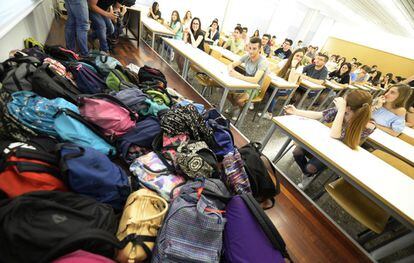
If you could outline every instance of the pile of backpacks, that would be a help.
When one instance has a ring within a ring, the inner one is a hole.
[[[10,58],[0,64],[0,253],[2,262],[252,262],[282,262],[289,257],[283,240],[263,209],[274,206],[274,196],[279,193],[279,181],[269,160],[260,153],[260,143],[251,143],[241,148],[235,147],[229,123],[216,109],[205,109],[203,105],[188,100],[167,85],[167,80],[160,70],[146,66],[140,68],[135,65],[124,66],[115,58],[95,52],[89,59],[82,59],[75,53],[60,46],[32,46],[12,53]]]

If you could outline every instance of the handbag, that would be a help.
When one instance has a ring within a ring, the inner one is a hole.
[[[117,261],[122,263],[131,262],[141,262],[152,257],[152,251],[155,245],[156,237],[168,209],[168,202],[151,191],[143,188],[133,193],[128,197],[118,229],[117,236],[119,240],[122,240],[129,235],[135,234],[134,242],[130,242],[122,249],[118,251],[116,258]]]

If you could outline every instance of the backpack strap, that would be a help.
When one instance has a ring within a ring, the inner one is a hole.
[[[38,160],[46,163],[53,164],[57,162],[55,155],[41,151],[30,149],[19,147],[15,152],[15,156],[19,158],[23,158],[32,159]]]
[[[95,98],[100,99],[104,99],[109,101],[119,106],[124,108],[129,111],[131,119],[135,121],[137,121],[138,117],[137,118],[137,113],[130,108],[120,100],[117,98],[108,94],[100,93],[96,94],[93,94],[89,95],[85,94],[80,96],[80,97]]]
[[[291,259],[286,249],[286,245],[283,239],[269,218],[259,204],[250,193],[244,193],[239,196],[243,199],[249,210],[256,219],[259,224],[267,237],[272,244],[274,248],[280,251],[284,258]]]
[[[59,179],[62,179],[59,169],[49,166],[47,166],[40,164],[28,162],[14,161],[8,161],[4,163],[4,167],[11,166],[16,166],[16,167],[19,172],[19,173],[26,172],[27,172],[48,173]]]

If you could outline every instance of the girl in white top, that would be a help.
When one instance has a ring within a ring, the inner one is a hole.
[[[188,10],[185,14],[184,19],[183,17],[182,22],[183,30],[188,30],[190,29],[190,25],[192,20],[192,14],[190,10]]]

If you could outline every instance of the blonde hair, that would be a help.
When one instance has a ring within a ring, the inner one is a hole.
[[[346,97],[346,101],[347,105],[354,113],[347,126],[345,132],[344,143],[352,149],[356,149],[360,143],[362,131],[363,131],[371,118],[371,112],[372,96],[369,92],[360,90],[352,90]]]

